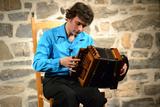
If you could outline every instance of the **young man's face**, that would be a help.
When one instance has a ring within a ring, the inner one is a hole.
[[[68,21],[69,25],[68,28],[69,26],[69,31],[71,35],[75,35],[75,36],[79,33],[85,30],[83,29],[88,25],[81,20],[80,19],[80,18],[76,16],[77,17],[72,18],[74,19],[69,19]]]

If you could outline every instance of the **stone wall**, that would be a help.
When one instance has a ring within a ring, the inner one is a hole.
[[[64,17],[65,9],[69,7],[76,1],[82,1],[90,4],[94,10],[95,14],[95,18],[91,26],[85,30],[92,35],[95,40],[96,45],[100,47],[104,47],[108,48],[113,47],[117,47],[121,53],[126,55],[129,59],[130,64],[130,68],[126,77],[123,81],[120,82],[117,90],[101,89],[106,92],[106,96],[109,100],[105,107],[160,107],[160,0],[0,0],[0,52],[1,50],[0,59],[0,107],[37,107],[37,103],[34,71],[33,71],[31,66],[33,55],[32,49],[31,26],[31,12],[36,12],[37,20],[52,19],[52,20],[56,19],[64,21]],[[45,103],[47,107],[47,103]]]

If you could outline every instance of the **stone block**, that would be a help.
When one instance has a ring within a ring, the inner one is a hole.
[[[110,48],[113,44],[115,40],[115,38],[96,38],[95,40],[95,44],[97,47]]]
[[[114,5],[129,5],[133,4],[133,0],[111,0],[111,4]]]
[[[31,74],[35,72],[36,71],[34,71],[31,69],[5,69],[7,70],[2,70],[0,73],[0,80],[4,81],[9,80],[20,78],[22,78]]]
[[[40,19],[46,18],[57,13],[55,12],[58,12],[59,8],[57,3],[55,2],[48,4],[45,2],[39,2],[38,4],[37,2],[36,8],[37,18]]]
[[[0,37],[6,36],[11,37],[13,36],[13,25],[12,24],[4,23],[0,23]]]
[[[0,99],[0,107],[22,107],[22,98],[17,96],[10,96],[12,97],[3,98],[5,99]]]
[[[141,15],[138,15],[132,16],[126,19],[122,20],[114,21],[112,24],[113,28],[114,28],[119,31],[135,31],[143,29],[150,27],[154,29],[156,28],[160,28],[160,24],[159,15],[155,14],[151,14],[147,15],[143,15],[145,16]]]
[[[19,42],[11,44],[12,50],[16,57],[22,57],[22,56],[26,57],[30,56],[30,50],[31,50],[28,43],[26,42]]]
[[[22,92],[24,92],[25,89],[23,85],[18,84],[14,84],[12,85],[0,85],[0,96],[3,95],[14,95],[18,94]]]
[[[10,51],[8,47],[5,43],[4,41],[0,40],[0,48],[1,52],[0,56],[0,60],[6,60],[14,58],[13,57],[13,56]]]
[[[140,98],[132,99],[128,101],[122,101],[122,107],[155,107],[156,104],[155,104],[153,99],[151,98],[146,98],[148,97],[144,98]]]
[[[154,78],[155,82],[156,81],[160,80],[160,72],[156,72]],[[159,71],[160,71],[160,70],[159,69]]]
[[[98,18],[96,19],[101,18],[107,18],[111,16],[115,16],[114,15],[118,14],[118,9],[110,9],[105,7],[107,6],[95,7],[97,6],[94,7],[93,5],[93,10],[95,14],[95,18]]]
[[[137,58],[147,58],[149,54],[150,53],[146,51],[142,51],[140,50],[138,51],[132,51],[131,56]]]
[[[28,18],[29,12],[16,12],[18,13],[14,13],[8,14],[8,17],[10,21],[26,21]]]
[[[21,1],[19,0],[0,0],[0,11],[8,11],[21,9]]]
[[[147,95],[158,95],[159,94],[160,96],[160,84],[151,84],[147,85],[144,85],[144,93]]]
[[[129,49],[131,48],[131,33],[124,33],[121,38],[122,43],[121,43],[124,48]]]
[[[20,24],[18,28],[17,27],[16,35],[17,37],[24,38],[31,38],[32,37],[31,28],[31,24]]]
[[[135,48],[140,48],[151,49],[151,48],[153,44],[153,36],[151,34],[147,33],[140,32],[142,33],[139,33],[138,37],[134,45]]]
[[[156,44],[157,48],[158,47],[159,50],[160,48],[160,32],[156,32],[155,36]]]

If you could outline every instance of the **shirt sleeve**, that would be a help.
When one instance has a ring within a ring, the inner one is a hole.
[[[51,32],[47,31],[45,32],[44,33],[40,39],[37,46],[36,52],[34,56],[33,63],[33,68],[37,71],[45,72],[50,71],[54,71],[54,72],[58,71],[59,65],[60,67],[59,61],[60,59],[58,58],[54,59],[50,57],[50,55],[53,51],[51,50],[53,50],[52,46],[52,42],[50,38]]]

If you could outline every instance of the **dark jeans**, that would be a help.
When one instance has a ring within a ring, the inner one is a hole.
[[[97,88],[87,87],[81,87],[77,79],[74,79],[68,76],[58,76],[54,77],[45,77],[43,83],[43,88],[44,96],[49,99],[49,98],[53,98],[54,100],[53,107],[78,107],[80,103],[82,103],[84,107],[103,107],[104,105],[107,101],[106,97],[105,99],[104,97]]]

